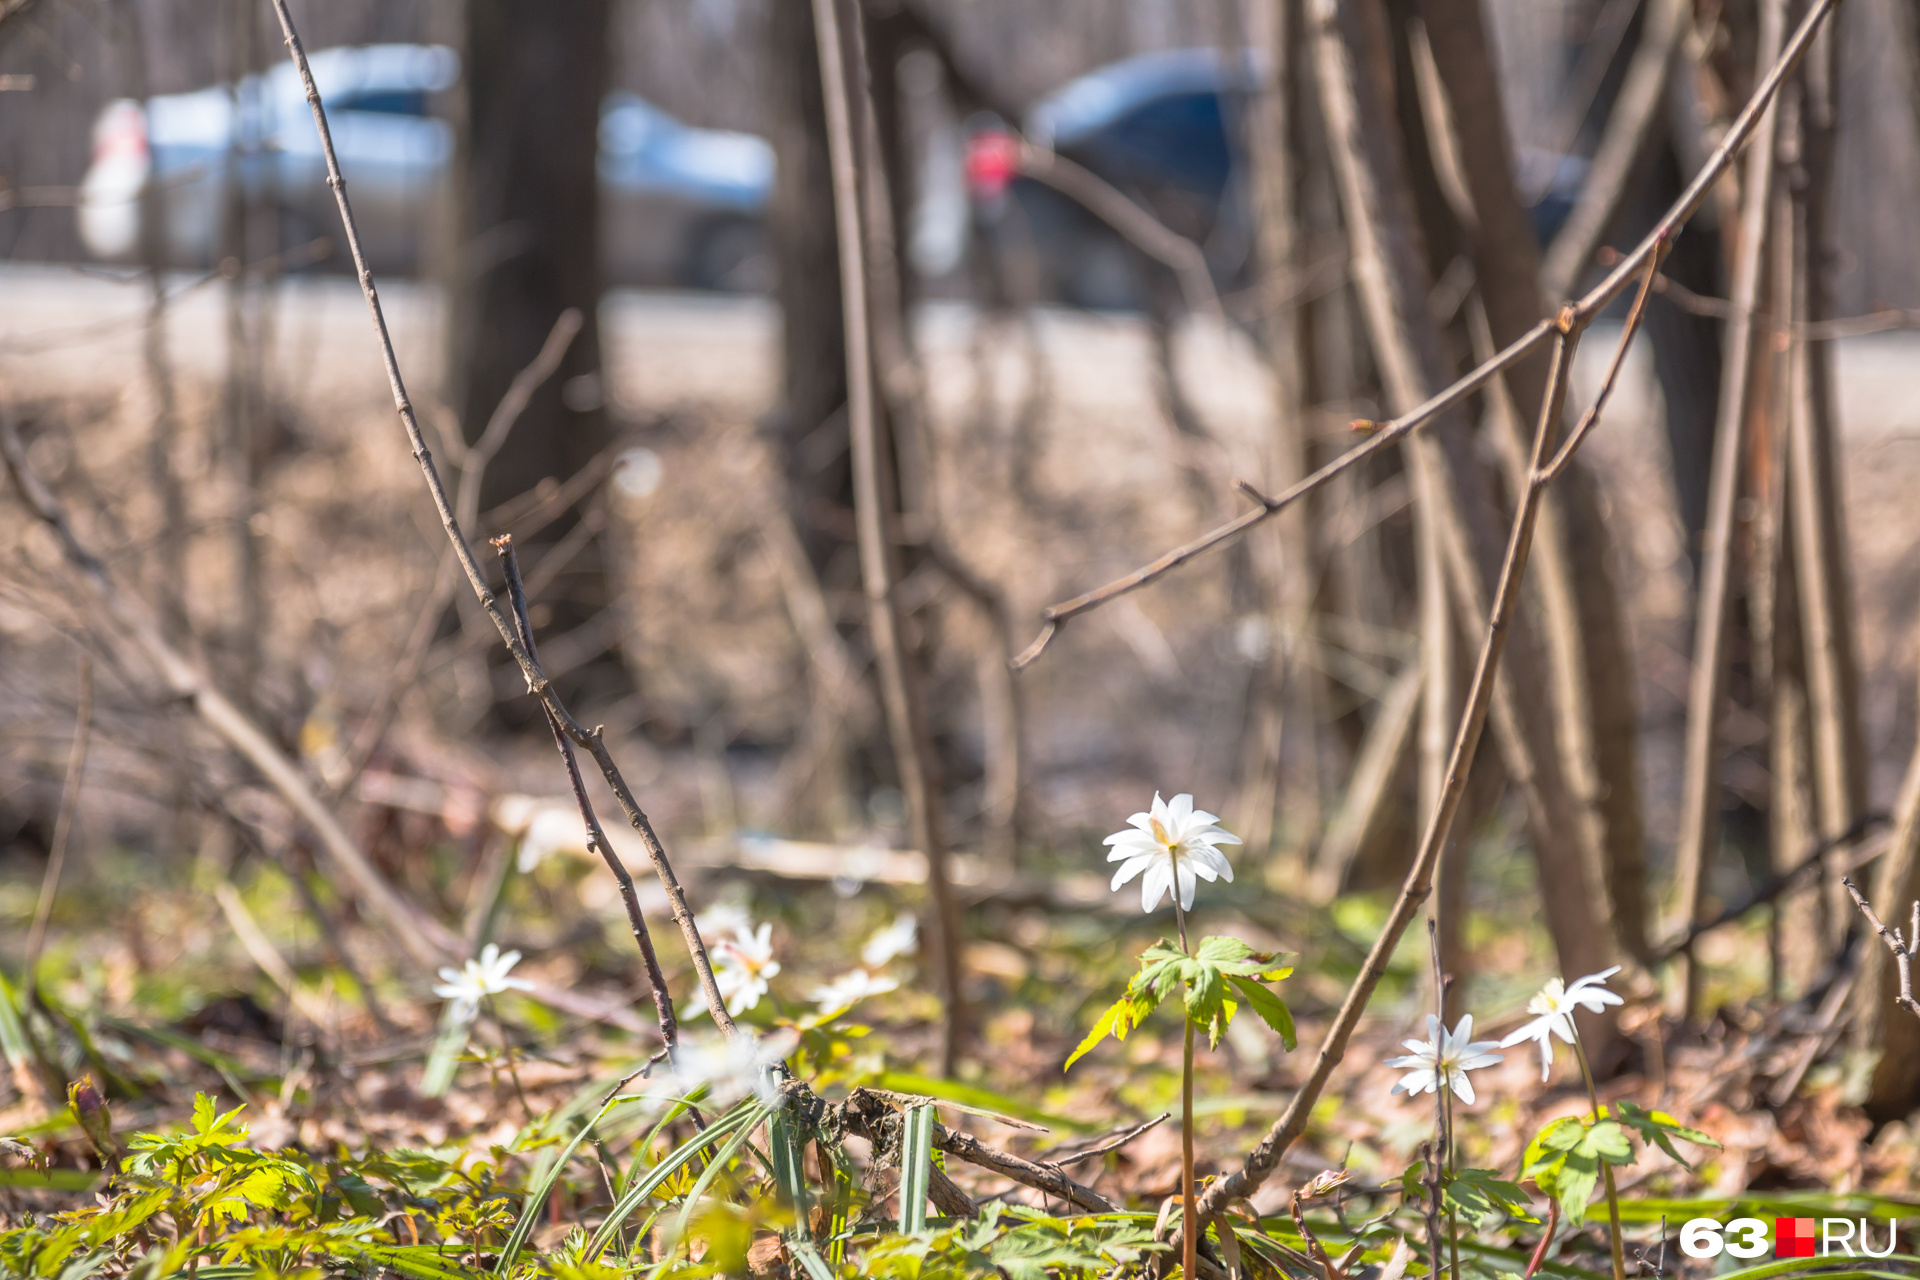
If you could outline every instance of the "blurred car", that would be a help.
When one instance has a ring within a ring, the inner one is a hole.
[[[285,63],[237,84],[106,105],[94,123],[92,159],[77,208],[79,234],[89,254],[109,262],[142,260],[142,219],[158,204],[168,265],[209,267],[224,254],[232,178],[250,206],[271,209],[280,247],[292,248],[337,231],[338,221],[311,115],[294,68]],[[604,268],[615,283],[742,289],[766,287],[771,275],[762,224],[773,178],[773,149],[757,136],[691,127],[629,93],[614,93],[603,104],[599,143]],[[309,57],[371,266],[382,272],[420,272],[443,212],[454,145],[452,127],[433,110],[459,77],[458,57],[441,46],[377,45],[320,50]]]
[[[1215,49],[1180,49],[1145,54],[1105,66],[1073,80],[1032,107],[1022,125],[1026,138],[1076,162],[1135,199],[1171,229],[1202,246],[1217,284],[1223,291],[1242,283],[1251,263],[1251,209],[1245,177],[1235,169],[1237,114],[1256,87],[1252,56],[1230,57]],[[1055,190],[1018,173],[1017,148],[1003,127],[984,121],[971,132],[966,167],[977,213],[990,240],[1005,250],[1030,252],[1043,294],[1088,307],[1138,307],[1147,301],[1139,254],[1098,218]],[[1523,151],[1518,159],[1521,190],[1541,193],[1530,211],[1543,244],[1569,214],[1587,166],[1576,157],[1552,157]]]

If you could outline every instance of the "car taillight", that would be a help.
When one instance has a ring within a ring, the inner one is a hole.
[[[123,98],[107,105],[96,120],[93,132],[92,157],[95,163],[112,158],[145,158],[149,152],[146,115],[139,102]]]
[[[992,201],[1002,196],[1020,170],[1020,141],[1015,135],[1002,129],[988,128],[974,133],[968,142],[965,169],[969,189],[977,200]]]

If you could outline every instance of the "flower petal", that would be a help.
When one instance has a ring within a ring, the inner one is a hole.
[[[1142,879],[1142,908],[1144,913],[1150,913],[1155,910],[1160,899],[1170,888],[1171,871],[1164,860],[1152,860]]]
[[[1111,889],[1115,891],[1142,871],[1157,864],[1161,860],[1151,854],[1135,854],[1117,870],[1111,884]]]

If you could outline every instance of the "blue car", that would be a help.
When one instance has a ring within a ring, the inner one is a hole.
[[[91,255],[106,261],[140,261],[148,193],[161,210],[165,254],[170,266],[209,266],[223,255],[231,175],[256,207],[263,202],[273,211],[280,246],[295,247],[337,231],[337,219],[311,115],[292,65],[282,64],[233,86],[108,104],[94,122],[92,163],[83,182],[77,212],[81,240]],[[603,261],[610,280],[620,283],[742,289],[765,287],[771,276],[763,226],[775,166],[771,146],[750,134],[692,128],[631,94],[615,93],[604,102],[600,131]],[[454,134],[434,108],[459,79],[458,57],[441,46],[378,45],[318,50],[310,60],[371,264],[383,273],[423,270],[434,232],[443,220]]]
[[[1246,176],[1237,171],[1237,114],[1255,86],[1250,57],[1230,58],[1213,49],[1182,49],[1146,54],[1108,65],[1071,81],[1031,109],[1023,125],[1027,137],[1094,172],[1150,210],[1165,225],[1202,246],[1219,288],[1241,284],[1251,261],[1251,217]],[[989,126],[973,133],[967,162],[978,214],[992,239],[1008,252],[1030,249],[1044,294],[1079,306],[1136,308],[1146,300],[1138,253],[1087,211],[1050,188],[1013,172],[1006,137]],[[1544,192],[1531,211],[1543,244],[1569,213],[1585,171],[1584,161],[1522,152],[1519,158],[1521,189]]]

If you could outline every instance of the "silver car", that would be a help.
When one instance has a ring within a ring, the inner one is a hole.
[[[227,251],[226,218],[236,184],[250,207],[271,209],[281,247],[302,246],[338,228],[311,115],[293,67],[285,64],[230,86],[107,104],[94,123],[93,156],[77,208],[79,234],[88,252],[103,261],[132,262],[143,258],[142,221],[150,205],[159,206],[166,260],[173,266],[211,266]],[[764,289],[772,278],[763,228],[774,164],[771,146],[753,135],[690,127],[631,94],[615,93],[604,102],[600,131],[603,264],[610,282],[726,289]],[[433,113],[434,102],[459,79],[458,55],[446,47],[396,44],[322,49],[310,58],[371,265],[381,272],[420,272],[442,215],[453,148],[452,127]]]

